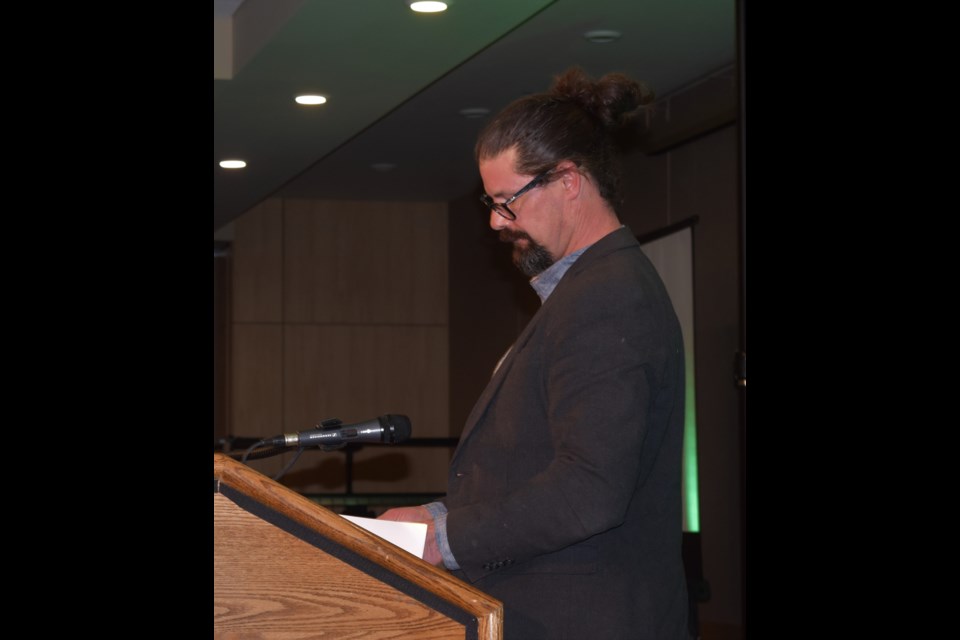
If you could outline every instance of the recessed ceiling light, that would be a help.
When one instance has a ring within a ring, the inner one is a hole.
[[[406,0],[409,6],[414,12],[432,13],[445,11],[448,7],[448,2],[413,0]]]
[[[461,115],[467,118],[480,118],[485,116],[489,114],[490,110],[488,108],[480,107],[473,107],[469,108],[464,108],[459,111],[460,115]]]
[[[246,167],[246,162],[241,160],[222,160],[219,164],[222,168],[229,169],[237,169]]]
[[[326,103],[327,99],[321,95],[300,95],[295,98],[296,102],[300,104],[307,105],[317,105]]]
[[[593,30],[584,33],[584,37],[588,40],[595,43],[608,43],[616,40],[621,37],[621,33],[613,30]]]

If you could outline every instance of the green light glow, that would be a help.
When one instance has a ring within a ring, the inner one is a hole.
[[[641,241],[642,249],[654,264],[666,287],[680,323],[684,347],[685,384],[683,440],[681,479],[682,521],[684,531],[698,533],[700,529],[699,510],[695,377],[693,269],[692,264],[692,226],[684,226],[665,235],[657,233],[651,240]]]
[[[690,532],[699,532],[699,511],[696,420],[695,391],[693,365],[689,356],[686,368],[685,413],[682,490],[684,497],[684,530]]]

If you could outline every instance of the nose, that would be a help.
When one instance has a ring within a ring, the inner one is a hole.
[[[493,230],[498,231],[506,227],[510,221],[505,218],[497,213],[492,209],[491,209],[489,213],[490,217],[489,225]]]

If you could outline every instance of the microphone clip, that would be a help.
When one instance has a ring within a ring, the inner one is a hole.
[[[334,428],[343,424],[342,420],[336,418],[323,420],[314,427],[318,430],[323,430],[327,429]]]
[[[342,425],[343,421],[337,418],[323,420],[314,427],[315,430],[321,431],[334,429]],[[327,452],[342,449],[349,443],[346,442],[342,442],[335,445],[326,445],[328,444],[319,445],[319,450]]]

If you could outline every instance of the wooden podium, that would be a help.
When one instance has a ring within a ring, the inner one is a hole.
[[[502,640],[503,607],[499,601],[377,536],[224,454],[214,453],[214,636],[226,640],[282,638],[286,640],[314,638],[391,639],[404,638]]]

